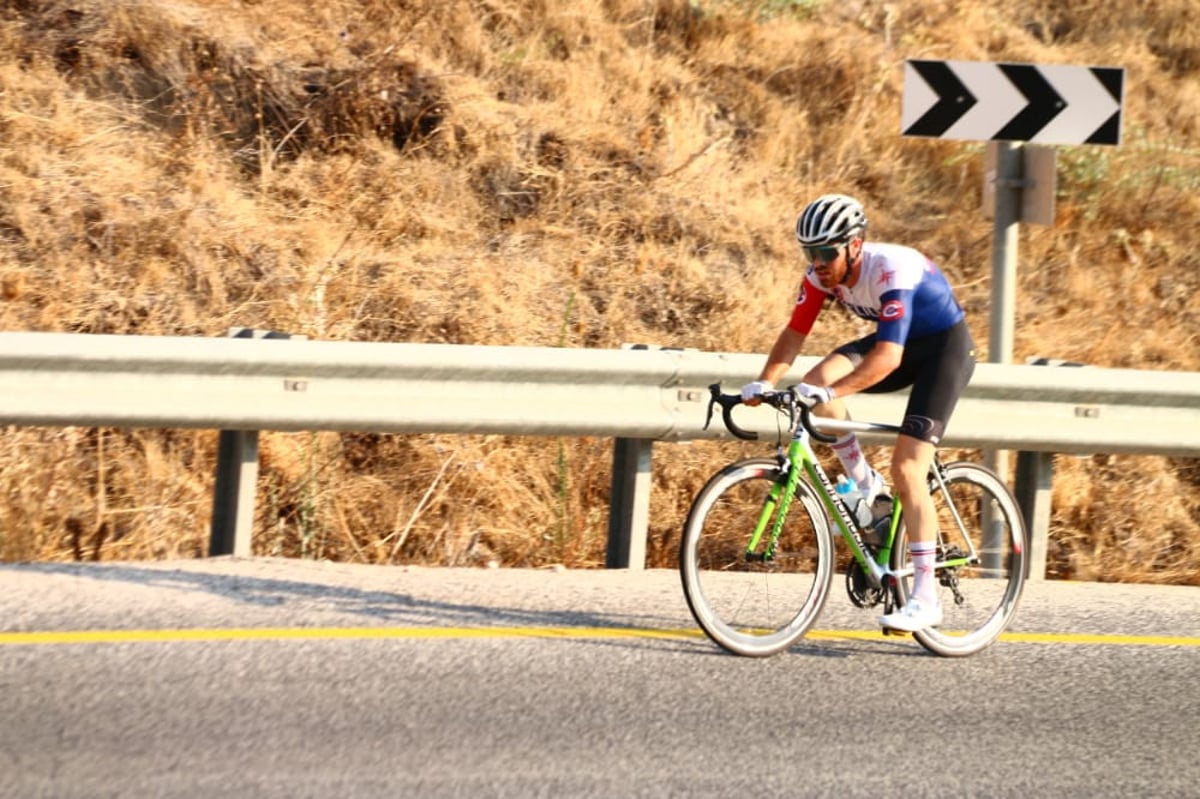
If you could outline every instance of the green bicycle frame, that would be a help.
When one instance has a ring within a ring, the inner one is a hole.
[[[888,532],[882,545],[871,555],[851,515],[851,511],[837,495],[827,473],[813,453],[808,432],[801,429],[793,436],[785,451],[782,446],[777,454],[781,463],[783,479],[775,482],[769,491],[753,533],[745,550],[745,559],[767,561],[773,560],[784,523],[802,474],[806,475],[809,481],[817,490],[825,507],[827,517],[832,520],[854,558],[877,587],[882,586],[887,575],[904,576],[907,572],[894,573],[889,565],[900,522],[902,508],[898,497],[894,498]],[[978,555],[973,551],[964,556],[938,561],[934,568],[954,568],[978,562]],[[947,491],[938,463],[934,469],[940,491]],[[951,500],[949,504],[956,523],[961,529],[962,521]],[[769,527],[770,531],[765,552],[756,554]],[[969,536],[963,539],[973,549]]]
[[[809,443],[810,435],[801,429],[791,439],[786,449],[781,448],[777,454],[781,462],[783,479],[774,483],[768,493],[758,520],[745,551],[747,559],[768,561],[773,559],[786,517],[796,493],[796,487],[802,475],[806,475],[810,483],[817,488],[825,507],[827,517],[833,520],[840,534],[849,547],[852,555],[876,584],[881,586],[885,575],[891,573],[888,564],[900,517],[898,498],[895,503],[888,536],[875,555],[871,556],[844,502],[837,496],[828,475],[816,458]],[[761,555],[756,554],[769,527],[770,529],[766,549]]]

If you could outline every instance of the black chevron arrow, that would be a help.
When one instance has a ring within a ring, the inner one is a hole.
[[[1094,67],[1089,69],[1093,75],[1105,88],[1116,102],[1120,104],[1122,99],[1123,87],[1124,70],[1116,68]]]
[[[1029,141],[1068,105],[1064,100],[1046,80],[1042,74],[1035,66],[1014,64],[998,64],[999,68],[1028,101],[1027,106],[991,137],[996,140]]]
[[[1119,106],[1122,100],[1124,71],[1120,69],[1096,67],[1090,70],[1096,78],[1107,90]],[[1121,112],[1119,108],[1104,124],[1097,128],[1085,142],[1089,144],[1107,144],[1114,145],[1120,143],[1120,132]]]
[[[904,135],[938,137],[946,131],[976,103],[977,99],[958,78],[945,62],[913,60],[909,62],[936,94],[939,98],[937,103],[904,131]]]
[[[1121,113],[1118,109],[1105,123],[1099,127],[1085,140],[1084,144],[1105,144],[1112,145],[1119,144],[1120,140],[1120,131]]]

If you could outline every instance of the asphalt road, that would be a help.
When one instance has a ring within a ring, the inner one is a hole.
[[[788,652],[762,661],[728,656],[695,632],[674,572],[419,569],[353,566],[294,561],[218,559],[168,563],[0,565],[0,797],[246,797],[1003,796],[1200,796],[1200,588],[1032,582],[1006,638],[972,658],[947,660],[929,655],[912,640],[877,636],[872,612],[857,610],[836,593],[810,638]]]

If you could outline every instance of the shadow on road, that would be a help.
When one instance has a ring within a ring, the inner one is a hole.
[[[492,628],[509,627],[527,629],[531,635],[553,635],[556,628],[594,629],[600,631],[595,637],[579,637],[596,646],[668,648],[690,654],[732,657],[704,637],[689,618],[669,609],[650,607],[634,611],[581,607],[548,607],[545,596],[525,608],[488,594],[489,587],[481,584],[476,602],[467,588],[454,600],[419,596],[398,585],[396,589],[359,587],[329,582],[330,575],[312,581],[240,574],[218,574],[180,569],[149,568],[124,563],[65,563],[0,564],[0,573],[15,571],[121,583],[180,592],[180,597],[201,592],[216,604],[198,610],[219,616],[232,603],[263,609],[265,613],[248,622],[249,627],[280,625],[303,627],[340,626],[376,626],[456,628]],[[916,654],[910,646],[879,646],[877,642],[859,641],[803,641],[787,652],[793,656],[842,658],[866,651]],[[643,630],[664,635],[620,635],[617,630]],[[571,601],[558,596],[556,602]],[[606,637],[605,629],[615,633]]]

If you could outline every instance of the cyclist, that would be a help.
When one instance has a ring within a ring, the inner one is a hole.
[[[946,278],[926,256],[906,246],[865,241],[867,219],[861,202],[842,194],[827,194],[810,203],[798,218],[794,232],[809,263],[790,321],[778,335],[758,379],[744,386],[741,393],[747,404],[758,405],[763,392],[772,390],[793,364],[826,301],[831,298],[862,319],[877,321],[875,332],[836,348],[805,375],[798,392],[815,403],[815,414],[841,419],[850,418],[843,399],[853,394],[890,392],[912,386],[890,467],[890,478],[902,503],[914,573],[911,596],[903,608],[880,617],[882,627],[912,632],[941,624],[943,618],[934,578],[936,515],[925,477],[959,396],[975,369],[974,345],[963,312]],[[842,435],[834,446],[841,464],[869,504],[886,491],[884,478],[867,465],[855,434]]]

